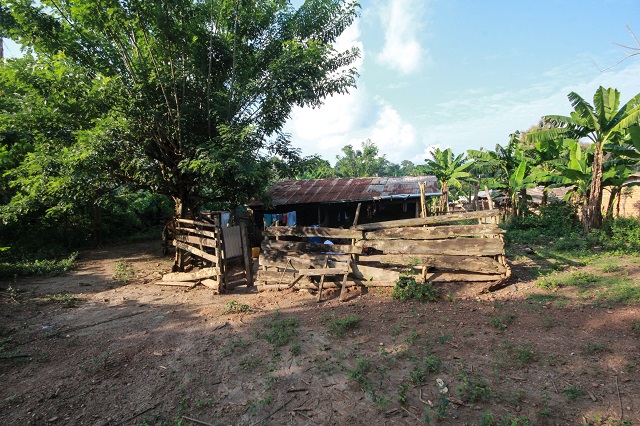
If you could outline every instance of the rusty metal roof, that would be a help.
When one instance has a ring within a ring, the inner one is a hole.
[[[275,184],[265,193],[271,199],[273,206],[319,203],[333,203],[390,199],[403,199],[420,196],[419,182],[427,182],[426,191],[427,196],[441,195],[435,176],[407,176],[403,177],[340,178],[283,181]],[[257,206],[263,203],[255,201],[252,205]]]

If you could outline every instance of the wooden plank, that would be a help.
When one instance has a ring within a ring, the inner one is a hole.
[[[352,270],[350,275],[355,278],[368,281],[391,281],[395,282],[400,276],[400,272],[392,270],[358,264],[359,263],[354,262],[352,266]]]
[[[435,272],[426,274],[426,280],[434,283],[453,282],[481,282],[498,281],[505,278],[501,275],[479,274],[460,272]]]
[[[325,267],[327,268],[322,268],[302,269],[297,271],[297,275],[309,276],[313,276],[336,275],[342,275],[346,273],[348,268],[346,264],[344,268],[333,268]]]
[[[461,271],[491,274],[504,274],[508,269],[498,261],[490,257],[470,256],[442,255],[422,255],[404,254],[402,255],[380,255],[360,256],[359,264],[370,262],[378,262],[382,264],[395,265],[408,265],[415,262],[420,266],[434,267],[440,269],[448,269]]]
[[[245,271],[245,277],[248,288],[253,285],[253,259],[251,253],[251,248],[248,224],[244,219],[240,223],[241,240],[243,257],[243,264]]]
[[[193,288],[194,287],[198,284],[197,282],[185,281],[159,281],[155,283],[156,285],[169,286],[176,286]]]
[[[272,250],[285,251],[292,251],[302,253],[308,252],[313,253],[326,253],[357,254],[361,253],[361,249],[350,245],[330,245],[311,243],[307,243],[283,241],[263,241],[261,245],[262,251],[267,252]]]
[[[455,213],[437,216],[433,216],[422,218],[415,218],[373,223],[363,224],[357,225],[354,230],[369,231],[380,229],[387,229],[391,228],[430,225],[438,223],[443,223],[462,220],[485,218],[499,215],[499,210],[487,210],[483,211],[469,212],[459,213]]]
[[[214,239],[204,238],[195,236],[187,235],[175,235],[174,238],[179,241],[185,243],[199,245],[214,248],[216,247],[216,240]]]
[[[454,239],[421,241],[391,240],[370,240],[356,242],[352,252],[357,252],[364,247],[371,248],[381,251],[385,254],[402,254],[409,253],[413,254],[454,255],[481,256],[503,255],[504,245],[501,239],[497,238],[456,238]]]
[[[209,288],[213,289],[215,293],[221,293],[222,291],[222,285],[221,281],[210,279],[205,279],[199,282]]]
[[[430,227],[413,227],[382,229],[366,232],[364,234],[364,239],[368,240],[383,239],[396,239],[425,240],[475,236],[503,234],[505,231],[494,224],[484,224],[480,225],[450,225]]]
[[[205,228],[209,228],[213,229],[217,226],[215,224],[199,221],[188,219],[183,219],[177,218],[176,221],[181,224],[185,224],[189,225],[202,227]]]
[[[318,227],[282,226],[276,227],[272,226],[265,229],[263,235],[271,236],[275,237],[286,236],[311,237],[319,236],[328,239],[336,238],[355,239],[362,239],[362,231],[357,231],[349,229]]]
[[[215,267],[208,267],[192,272],[181,272],[171,273],[165,274],[162,278],[163,281],[191,281],[200,279],[205,278],[209,278],[219,274],[219,268]]]
[[[174,246],[180,249],[191,253],[202,258],[210,261],[217,265],[218,259],[215,255],[213,255],[205,252],[201,250],[183,243],[174,240],[173,243]]]
[[[329,260],[334,262],[339,261],[346,261],[349,259],[349,255],[342,255],[308,254],[303,254],[296,252],[285,252],[272,250],[268,252],[260,252],[259,261],[260,266],[283,266],[289,259],[295,268],[316,267],[322,267],[325,257],[329,255]]]
[[[176,234],[194,234],[215,239],[219,238],[218,237],[218,233],[213,231],[200,230],[186,227],[177,227],[176,230]]]

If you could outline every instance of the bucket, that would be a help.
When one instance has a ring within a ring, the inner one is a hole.
[[[260,253],[260,247],[252,247],[251,251],[253,259],[254,258],[258,258]]]

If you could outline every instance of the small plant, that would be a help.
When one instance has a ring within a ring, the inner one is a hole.
[[[439,344],[444,344],[452,338],[454,336],[450,333],[444,333],[446,334],[442,334],[438,340]]]
[[[526,344],[515,345],[509,344],[506,345],[506,349],[509,359],[519,364],[526,364],[534,361],[538,359],[538,355],[534,348],[533,344],[524,343]]]
[[[636,332],[640,332],[640,319],[636,320],[635,319],[632,325],[632,330]]]
[[[104,370],[106,369],[111,355],[109,351],[107,351],[102,354],[98,356],[90,358],[90,365],[93,371]]]
[[[358,381],[366,389],[370,389],[370,384],[367,378],[367,374],[371,371],[371,364],[369,359],[365,358],[356,358],[356,367],[352,369],[347,369],[347,376],[351,379]]]
[[[293,337],[297,334],[300,321],[294,317],[288,317],[280,318],[281,316],[280,312],[276,312],[273,319],[270,323],[266,324],[266,330],[258,335],[277,348],[285,345],[289,343]]]
[[[403,405],[407,403],[407,397],[406,392],[407,394],[408,387],[405,383],[401,383],[399,387],[397,399],[399,403]]]
[[[473,402],[486,401],[495,395],[486,382],[486,380],[477,373],[472,373],[468,375],[463,372],[460,375],[461,384],[456,388],[456,393],[465,401]]]
[[[248,346],[248,343],[239,338],[233,338],[226,342],[226,343],[221,349],[222,354],[226,356],[231,355],[236,349],[241,348]]]
[[[408,337],[405,337],[404,341],[409,345],[413,345],[419,337],[419,333],[414,329],[416,328],[412,328]]]
[[[343,318],[336,318],[334,317],[326,319],[325,323],[330,333],[339,336],[343,336],[346,332],[348,330],[355,328],[359,324],[360,320],[357,316],[347,315]]]
[[[502,331],[506,329],[514,320],[516,316],[512,313],[509,313],[495,317],[490,317],[490,324],[497,329]]]
[[[262,364],[262,360],[258,359],[254,359],[249,357],[246,357],[241,360],[239,364],[242,369],[245,370],[253,369],[253,368],[258,366],[258,365]]]
[[[120,260],[116,262],[114,269],[113,280],[114,281],[121,284],[126,284],[131,278],[135,276],[135,273],[132,266],[125,260]]]
[[[603,266],[602,265],[601,271],[605,273],[614,273],[622,271],[624,269],[622,266],[613,264],[607,264]]]
[[[238,302],[234,300],[232,300],[226,304],[224,309],[223,314],[227,314],[246,313],[250,312],[251,310],[250,306],[246,304],[241,304]]]
[[[589,343],[581,350],[582,354],[587,355],[591,355],[607,351],[607,349],[605,345],[594,343]]]
[[[397,281],[392,293],[392,297],[399,300],[404,301],[412,299],[423,301],[433,302],[437,301],[437,292],[434,286],[430,282],[422,283],[417,283],[414,277],[402,275]]]
[[[301,347],[299,343],[293,343],[290,347],[290,351],[292,355],[293,356],[297,356],[299,355],[301,351]]]
[[[574,400],[584,395],[584,391],[581,389],[576,385],[569,385],[562,389],[562,391],[566,396],[569,400]]]
[[[63,292],[64,293],[59,293],[52,295],[47,295],[46,298],[47,301],[50,302],[60,303],[68,307],[72,307],[76,305],[80,300],[80,299],[69,293]]]

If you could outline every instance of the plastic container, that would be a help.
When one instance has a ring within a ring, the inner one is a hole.
[[[260,247],[252,247],[251,251],[253,259],[254,258],[258,258],[260,253]]]

